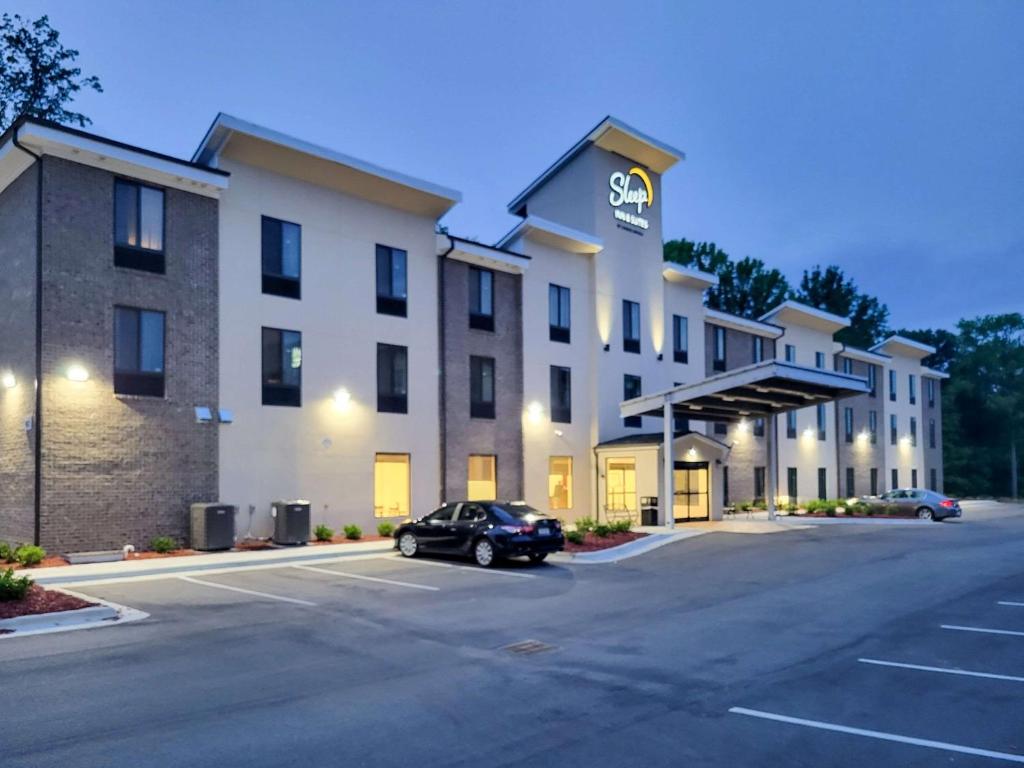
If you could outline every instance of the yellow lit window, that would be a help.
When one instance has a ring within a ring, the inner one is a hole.
[[[496,479],[496,457],[492,455],[478,455],[468,457],[468,491],[467,500],[493,500],[497,498]]]
[[[573,470],[573,462],[572,457],[554,456],[549,458],[549,509],[554,510],[567,510],[572,508]]]
[[[636,483],[636,470],[634,458],[609,458],[606,462],[606,510],[610,512],[623,511],[635,512],[637,508]]]
[[[410,508],[410,458],[408,454],[377,454],[375,458],[374,477],[374,512],[376,517],[408,517]]]

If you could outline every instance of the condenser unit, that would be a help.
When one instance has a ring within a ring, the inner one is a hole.
[[[310,505],[308,501],[297,500],[293,501],[277,501],[273,503],[274,529],[274,542],[278,544],[306,544],[310,539]]]
[[[191,545],[193,549],[204,551],[231,549],[235,542],[235,518],[237,507],[218,503],[193,503],[190,508]]]

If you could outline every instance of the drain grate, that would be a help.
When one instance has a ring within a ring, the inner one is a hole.
[[[517,655],[530,655],[555,650],[555,646],[535,640],[526,640],[505,646],[501,649],[509,653]]]

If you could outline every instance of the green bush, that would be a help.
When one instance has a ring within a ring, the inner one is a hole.
[[[11,563],[15,562],[13,548],[8,543],[0,541],[0,561]]]
[[[565,538],[570,542],[574,544],[582,544],[585,539],[585,533],[578,530],[571,530],[565,532]]]
[[[599,537],[603,538],[609,536],[612,532],[612,528],[609,524],[599,523],[594,525],[593,532]]]
[[[0,572],[0,601],[10,601],[23,599],[34,582],[29,576],[16,576],[13,569],[8,568]]]
[[[158,536],[151,539],[149,543],[151,550],[163,554],[168,553],[176,549],[176,542],[173,538],[166,536]]]
[[[352,540],[357,540],[361,538],[362,534],[361,528],[357,525],[353,524],[349,524],[344,526],[343,530],[346,538]]]
[[[583,533],[592,532],[595,530],[595,521],[589,517],[580,517],[575,523],[576,530]]]
[[[394,534],[395,527],[393,523],[385,521],[378,524],[377,529],[378,535],[384,537],[390,537]]]
[[[314,535],[316,540],[321,542],[332,541],[334,534],[334,530],[324,524],[318,524],[314,530]]]
[[[632,527],[632,521],[627,518],[613,522],[610,527],[614,533],[629,533]]]
[[[25,544],[17,548],[14,553],[14,557],[15,561],[26,567],[37,565],[45,558],[46,554],[44,549],[37,546]]]
[[[790,512],[794,512],[798,510],[798,504],[790,502],[784,506],[785,511]]]

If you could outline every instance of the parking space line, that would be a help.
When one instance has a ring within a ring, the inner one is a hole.
[[[966,670],[951,668],[946,668],[887,661],[875,659],[859,658],[859,662],[873,665],[948,674],[983,678],[1007,681],[1024,683],[1024,677]]]
[[[327,569],[310,566],[298,565],[292,565],[293,568],[312,572],[321,573],[346,578],[386,584],[396,586],[427,591],[439,591],[439,587],[418,584],[395,580]]]
[[[536,578],[536,575],[505,571],[488,568],[470,566],[466,566],[419,559],[407,558],[403,558],[401,562],[406,563],[465,571],[484,574],[519,578],[532,579]],[[390,558],[378,558],[381,559],[392,559]]]
[[[858,728],[831,723],[794,717],[739,707],[732,707],[728,712],[766,720],[859,736],[951,752],[991,758],[1016,763],[1024,763],[1024,755],[1013,754],[937,741],[872,730]]]
[[[266,593],[207,581],[185,576],[179,576],[178,579],[187,582],[201,585],[274,600],[312,607],[317,604],[309,601]]]
[[[998,601],[998,604],[1004,606],[1020,607],[1024,607],[1024,602],[1004,601]]]
[[[941,628],[951,630],[965,631],[992,634],[1024,637],[1024,631],[1018,631],[1001,629],[976,627],[953,625],[941,625]]]

